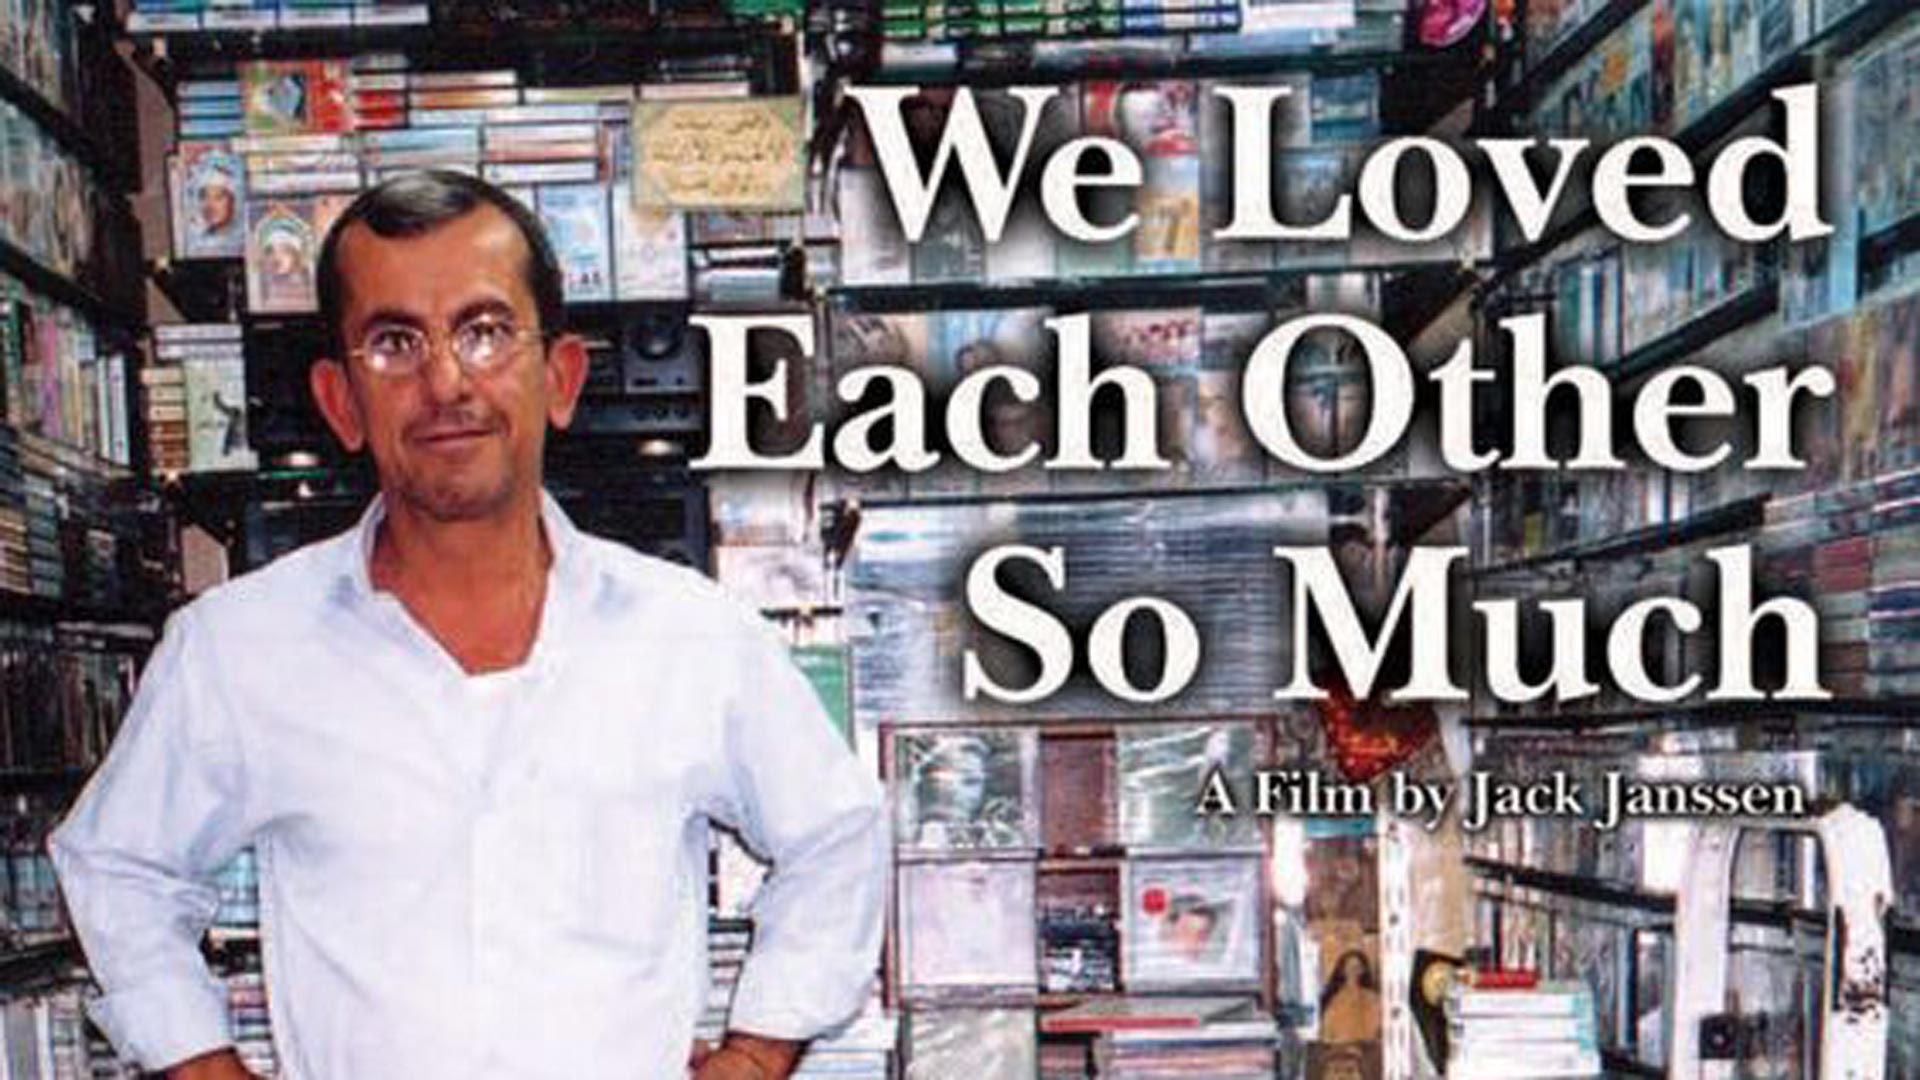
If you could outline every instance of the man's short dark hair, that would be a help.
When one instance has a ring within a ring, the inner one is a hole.
[[[499,210],[517,227],[527,248],[526,282],[535,299],[543,336],[550,338],[564,329],[565,315],[563,277],[554,251],[537,216],[524,204],[497,187],[471,175],[445,170],[428,170],[392,178],[360,194],[338,218],[322,245],[317,266],[317,293],[320,312],[335,359],[346,357],[341,325],[345,286],[338,265],[339,240],[351,225],[363,224],[376,235],[388,239],[419,236],[487,205]]]

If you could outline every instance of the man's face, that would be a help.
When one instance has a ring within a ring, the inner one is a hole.
[[[208,183],[201,188],[199,201],[201,222],[208,231],[219,231],[225,229],[234,219],[234,197],[231,189],[223,185]]]
[[[344,291],[340,333],[350,352],[376,327],[407,327],[426,333],[432,345],[418,370],[401,375],[374,371],[356,354],[315,365],[313,389],[331,426],[348,450],[370,449],[385,493],[438,522],[471,520],[495,515],[539,490],[545,426],[568,424],[585,372],[585,350],[577,338],[563,336],[543,347],[536,301],[525,277],[529,251],[511,219],[488,205],[415,236],[384,239],[358,223],[341,236],[337,255]],[[455,358],[450,344],[454,329],[479,316],[505,319],[524,331],[512,356],[483,373],[467,372]]]

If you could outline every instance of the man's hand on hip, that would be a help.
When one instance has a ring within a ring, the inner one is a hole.
[[[697,1045],[691,1061],[693,1080],[786,1080],[797,1062],[803,1043],[769,1039],[735,1032],[729,1034],[721,1046],[708,1052],[705,1044]]]
[[[168,1069],[165,1074],[167,1080],[259,1080],[247,1070],[236,1053],[231,1048],[193,1058]]]

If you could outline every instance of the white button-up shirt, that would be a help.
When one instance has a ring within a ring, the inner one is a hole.
[[[539,635],[528,660],[512,672],[472,677],[367,575],[380,502],[356,528],[211,591],[172,616],[112,751],[50,843],[66,898],[102,995],[94,1016],[123,1053],[150,1069],[165,1066],[229,1042],[226,997],[195,945],[217,906],[210,875],[244,845],[257,848],[271,1017],[283,1074],[298,1080],[449,1077],[682,1078],[696,1019],[705,1001],[709,821],[730,824],[776,867],[757,900],[757,940],[738,987],[730,1027],[771,1037],[807,1038],[856,1013],[869,993],[882,934],[888,842],[880,788],[840,739],[776,634],[698,575],[577,532],[549,498],[542,519],[553,557]]]

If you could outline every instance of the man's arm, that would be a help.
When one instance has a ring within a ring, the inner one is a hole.
[[[888,882],[889,840],[881,788],[834,729],[812,688],[774,635],[757,626],[741,643],[727,730],[731,785],[727,817],[750,847],[774,863],[755,903],[755,939],[734,997],[727,1041],[715,1056],[735,1056],[745,1072],[712,1074],[717,1078],[756,1080],[747,1058],[770,1080],[786,1077],[807,1040],[853,1017],[867,1000],[878,964]]]
[[[66,903],[95,978],[105,992],[89,1010],[123,1056],[150,1070],[164,1070],[230,1046],[226,987],[210,974],[197,946],[217,908],[218,894],[209,877],[244,844],[246,813],[241,755],[231,716],[215,690],[205,633],[190,607],[172,619],[145,672],[127,719],[104,763],[48,843]],[[245,1075],[213,1072],[185,1076]]]

